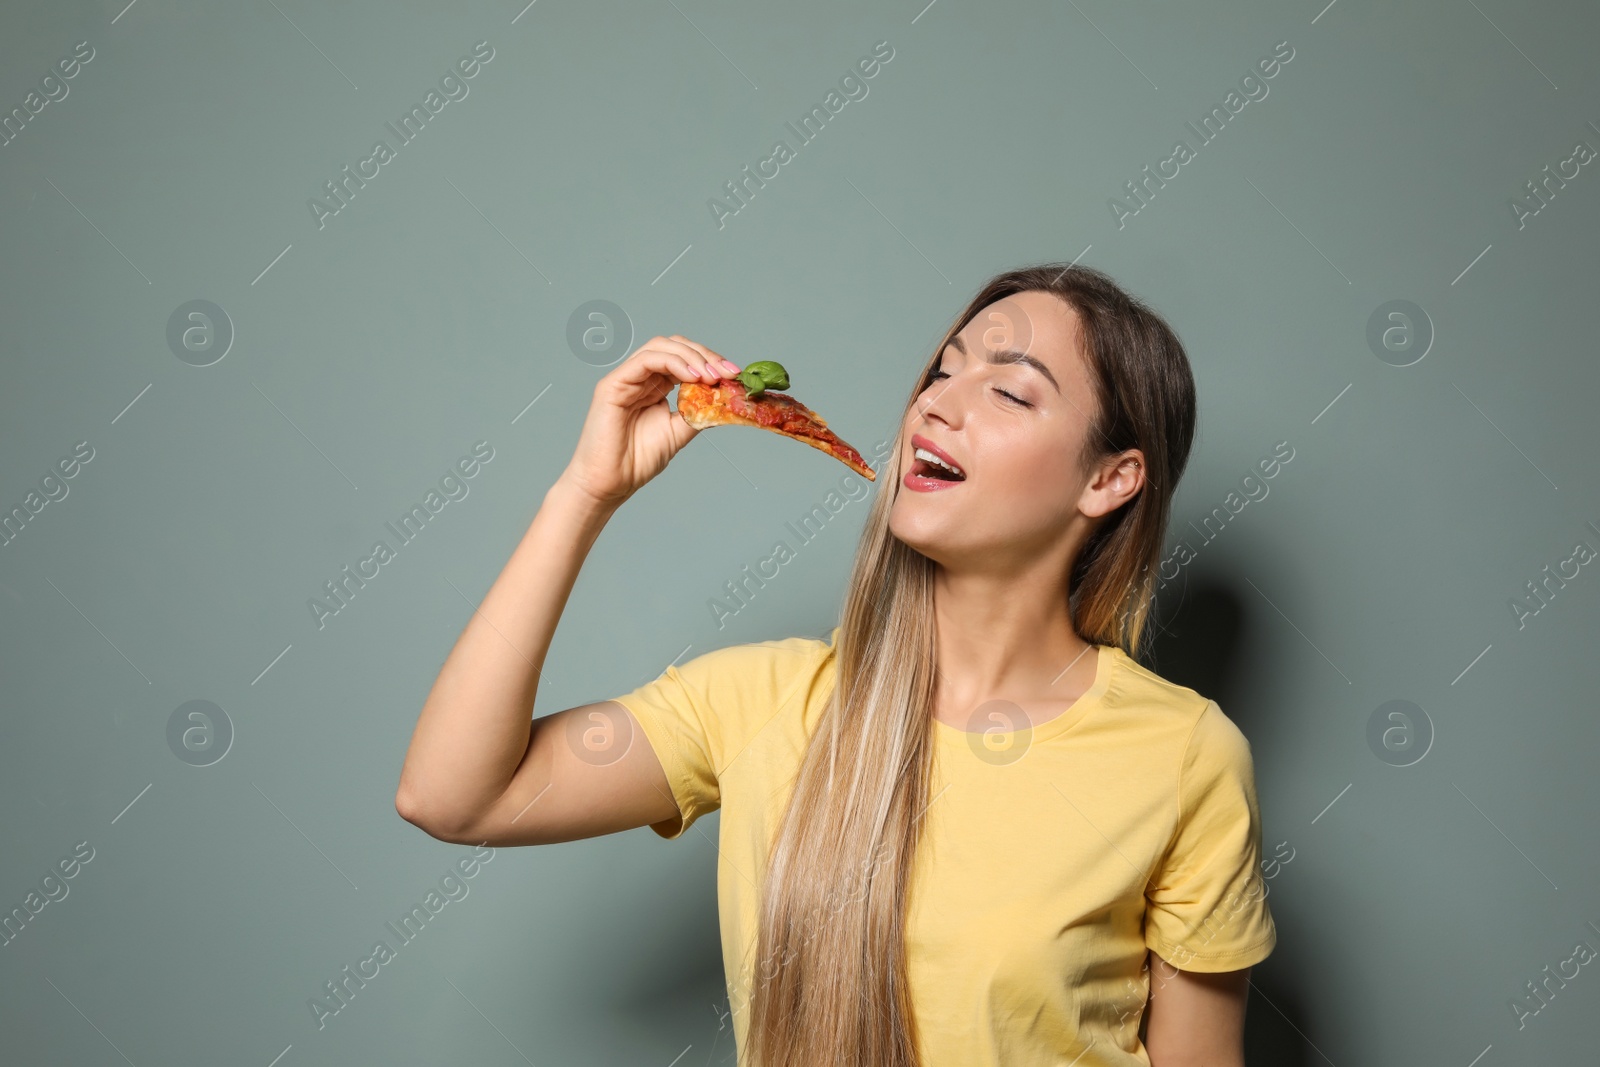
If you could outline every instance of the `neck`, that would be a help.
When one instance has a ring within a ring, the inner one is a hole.
[[[940,565],[933,583],[940,698],[965,707],[989,698],[1028,701],[1073,700],[1092,684],[1095,671],[1094,646],[1078,637],[1071,622],[1066,584],[1055,569],[1049,576],[1034,571],[1008,575],[952,571]]]

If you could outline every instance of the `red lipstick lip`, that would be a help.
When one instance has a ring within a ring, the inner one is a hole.
[[[910,442],[914,449],[919,448],[926,449],[945,462],[950,464],[965,473],[964,468],[950,455],[931,441],[919,434],[914,434]]]

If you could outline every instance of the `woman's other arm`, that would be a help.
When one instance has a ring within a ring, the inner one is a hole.
[[[677,811],[662,768],[648,745],[633,745],[625,756],[601,767],[581,758],[567,742],[571,718],[591,721],[596,714],[628,715],[620,705],[583,705],[531,720],[539,679],[557,622],[590,548],[615,510],[660,470],[697,433],[667,406],[666,395],[678,381],[710,382],[737,372],[712,351],[677,335],[653,338],[599,381],[573,460],[548,490],[535,518],[445,661],[422,708],[403,765],[394,804],[400,816],[442,840],[500,845],[549,843],[619,831],[669,818]]]
[[[1224,972],[1181,971],[1150,951],[1151,994],[1146,1010],[1147,1033],[1144,1042],[1152,1067],[1245,1067],[1243,1039],[1249,968]]]

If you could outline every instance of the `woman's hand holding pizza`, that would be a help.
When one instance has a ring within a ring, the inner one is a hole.
[[[574,454],[561,477],[603,506],[614,509],[665,468],[670,459],[699,432],[668,406],[666,396],[680,382],[713,383],[739,374],[739,368],[708,348],[679,335],[653,337],[598,381]]]

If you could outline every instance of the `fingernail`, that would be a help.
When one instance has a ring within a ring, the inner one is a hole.
[[[731,373],[735,374],[739,373],[739,367],[730,361],[724,360],[720,361],[724,367]]]

